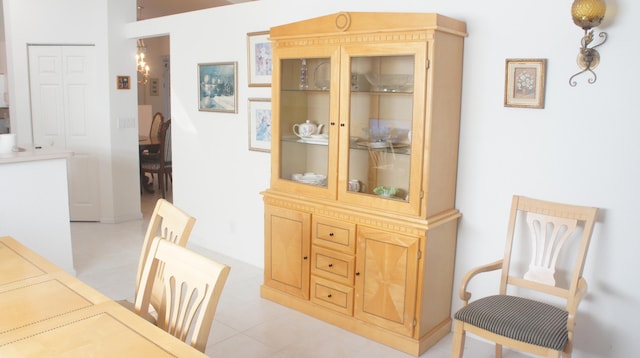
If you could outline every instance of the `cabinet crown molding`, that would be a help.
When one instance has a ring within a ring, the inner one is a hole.
[[[371,37],[373,33],[379,36],[385,33],[394,33],[410,31],[439,31],[453,33],[462,36],[466,36],[466,23],[435,13],[395,13],[357,12],[341,12],[333,14],[270,28],[270,40],[282,40],[288,38],[299,38],[311,36],[316,37],[328,36],[351,35],[361,33]]]

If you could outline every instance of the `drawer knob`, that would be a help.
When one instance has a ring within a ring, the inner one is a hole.
[[[360,275],[360,272],[356,272],[355,275],[358,276]]]
[[[332,232],[328,234],[330,235],[328,236],[333,237],[334,235],[334,233]]]
[[[330,267],[333,267],[333,265],[334,264],[330,263],[329,262],[328,267],[332,268]]]
[[[304,255],[303,260],[307,260],[308,258],[309,257],[305,256]]]
[[[332,296],[332,294],[328,294],[328,296],[326,297],[331,298]]]

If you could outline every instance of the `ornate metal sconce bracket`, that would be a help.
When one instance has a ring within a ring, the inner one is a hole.
[[[589,31],[585,29],[585,34],[581,41],[582,45],[577,60],[578,65],[582,70],[570,77],[569,82],[570,86],[575,87],[577,83],[574,78],[588,71],[592,76],[586,81],[590,84],[596,83],[597,77],[596,73],[592,70],[598,66],[600,60],[600,56],[597,50],[595,49],[605,43],[607,39],[607,32],[601,32],[598,36],[603,40],[599,43],[589,48],[588,46],[593,42],[593,30]]]

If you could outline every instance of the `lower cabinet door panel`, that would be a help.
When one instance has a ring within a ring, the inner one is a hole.
[[[274,288],[305,299],[309,299],[310,241],[310,214],[278,207],[266,206],[265,211],[265,284]]]
[[[366,227],[358,227],[357,243],[354,316],[361,320],[369,322],[407,336],[413,336],[415,322],[417,274],[419,257],[418,255],[419,239],[417,238]]]

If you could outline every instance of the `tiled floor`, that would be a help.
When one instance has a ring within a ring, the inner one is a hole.
[[[206,351],[209,357],[240,358],[274,357],[278,358],[321,357],[363,357],[407,358],[411,356],[269,301],[259,298],[259,287],[262,282],[262,269],[247,264],[195,246],[188,246],[193,250],[229,265],[232,269],[219,304]],[[149,217],[158,196],[145,193],[142,197],[144,219],[117,224],[71,223],[75,268],[79,278],[114,299],[133,299],[136,272],[140,249]],[[493,346],[468,337],[466,357],[493,357]],[[450,356],[451,346],[450,334],[421,356],[442,358]],[[524,357],[505,350],[505,358]]]

